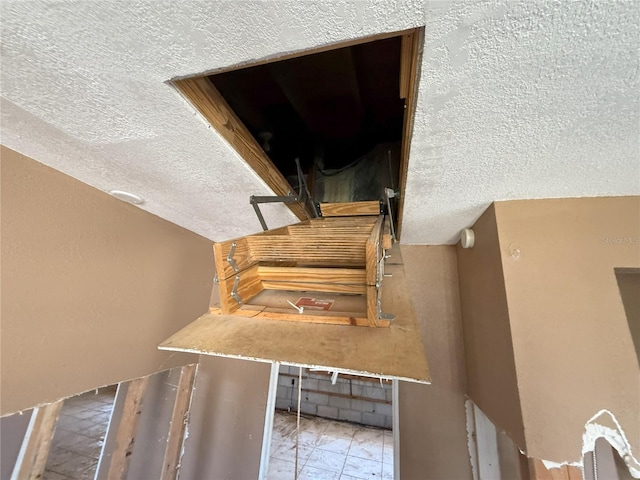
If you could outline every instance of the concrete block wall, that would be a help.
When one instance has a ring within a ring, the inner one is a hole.
[[[390,429],[392,428],[392,384],[388,381],[383,382],[359,379],[339,376],[335,386],[331,382],[331,377],[324,372],[312,372],[305,368],[302,374],[302,389],[300,411],[304,414]],[[281,365],[279,375],[276,402],[276,409],[297,411],[298,389],[298,367]]]

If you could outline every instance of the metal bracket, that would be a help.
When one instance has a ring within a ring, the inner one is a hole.
[[[381,309],[381,301],[379,297],[377,300],[377,309],[378,317],[379,319],[392,321],[396,318],[394,314],[387,313],[383,313]]]
[[[381,307],[380,289],[381,289],[383,278],[386,276],[391,276],[384,273],[384,261],[386,257],[383,252],[382,258],[378,259],[377,257],[377,271],[376,286],[377,308],[377,315],[379,319],[391,321],[395,319],[395,315],[388,313],[383,313]],[[376,252],[376,257],[378,256],[378,252]]]
[[[213,280],[214,284],[219,284],[219,279],[217,273],[215,273]]]
[[[243,304],[243,301],[237,291],[239,285],[240,277],[241,276],[237,275],[236,274],[234,284],[231,292],[231,296],[235,299],[238,304],[241,305]]]
[[[262,227],[265,232],[268,228],[259,207],[259,204],[264,203],[283,203],[287,204],[292,203],[299,201],[299,196],[294,194],[292,191],[288,196],[250,196],[250,203],[253,207]]]
[[[236,246],[236,242],[233,242],[230,250],[226,260],[231,266],[237,274],[239,272],[239,268],[237,264],[233,258],[235,251]]]
[[[268,230],[265,220],[259,208],[259,204],[264,203],[283,203],[288,204],[296,202],[300,202],[304,204],[309,201],[311,208],[313,214],[316,218],[320,216],[318,208],[311,195],[303,175],[299,160],[297,157],[295,160],[298,177],[298,185],[299,193],[289,192],[288,196],[250,196],[250,203],[253,207],[263,229],[266,231]]]
[[[384,271],[384,255],[383,258],[377,260],[376,285],[378,289],[381,286],[383,277],[385,276]]]
[[[394,221],[390,201],[391,198],[396,198],[400,195],[399,192],[395,192],[392,188],[385,188],[385,193],[388,215],[389,215],[391,234],[394,241],[397,240],[395,232]]]

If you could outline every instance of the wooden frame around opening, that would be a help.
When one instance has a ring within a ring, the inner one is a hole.
[[[400,238],[408,164],[413,127],[424,35],[424,27],[396,32],[390,32],[281,56],[208,72],[197,76],[175,79],[170,82],[232,146],[247,163],[279,197],[288,195],[293,189],[219,92],[207,78],[208,76],[240,69],[323,52],[394,37],[401,37],[400,91],[399,96],[405,100],[399,179],[400,194],[398,207],[396,237]],[[301,221],[311,218],[301,203],[286,204]]]

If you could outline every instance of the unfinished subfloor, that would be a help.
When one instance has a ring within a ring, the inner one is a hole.
[[[393,436],[391,431],[371,427],[367,427],[315,417],[307,418],[302,417],[300,421],[299,454],[298,461],[299,480],[339,480],[374,479],[393,480]],[[271,445],[268,480],[293,480],[295,468],[296,423],[296,415],[276,410]]]
[[[88,392],[65,400],[58,422],[43,477],[44,480],[82,480],[94,478],[104,439],[113,406],[116,387],[114,386]]]

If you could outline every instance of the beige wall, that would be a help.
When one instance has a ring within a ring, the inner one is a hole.
[[[194,357],[158,351],[156,345],[207,310],[213,275],[211,242],[3,147],[1,153],[2,208],[1,403],[1,414],[6,414],[104,385],[148,374],[192,361]]]
[[[497,202],[475,223],[476,245],[471,249],[458,249],[462,310],[470,396],[500,429],[507,431],[528,456],[561,463],[581,461],[582,438],[586,422],[603,408],[612,412],[620,423],[634,452],[640,450],[640,370],[616,275],[616,269],[637,269],[640,265],[640,197],[614,197]],[[518,403],[519,398],[521,418],[512,410]]]
[[[476,243],[472,249],[462,249],[458,243],[457,253],[466,365],[468,374],[468,392],[473,401],[500,430],[505,431],[521,449],[525,446],[515,365],[504,281],[502,269],[495,210],[492,204],[478,220],[473,228],[476,234]]]
[[[220,479],[234,480],[257,479],[259,471],[271,365],[266,363],[202,355],[198,367],[189,417],[188,434],[184,447],[184,455],[181,461],[180,480]]]
[[[640,372],[614,268],[640,268],[640,197],[614,197],[501,202],[495,205],[517,374],[526,438],[528,455],[554,461],[580,461],[584,423],[601,409],[608,409],[618,418],[634,452],[640,451]]]
[[[400,462],[401,478],[405,480],[420,480],[449,478],[471,479],[471,468],[467,445],[465,405],[466,384],[455,246],[413,246],[401,245],[405,271],[426,352],[432,378],[431,385],[400,382],[399,400]]]
[[[639,366],[640,368],[640,269],[616,269],[616,277],[623,303],[627,319],[629,326],[630,334],[634,343]]]

